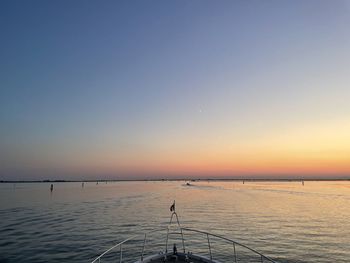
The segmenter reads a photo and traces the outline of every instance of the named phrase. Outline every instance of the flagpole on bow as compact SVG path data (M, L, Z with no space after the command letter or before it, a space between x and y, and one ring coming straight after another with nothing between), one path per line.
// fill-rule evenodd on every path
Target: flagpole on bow
M176 217L176 221L179 229L180 229L182 239L183 251L185 254L185 246L183 234L182 228L179 221L177 213L176 214L175 199L173 203L170 207L170 211L172 212L169 224L167 228L166 248L166 254L168 251L168 245L169 229L170 225L171 226L174 215Z

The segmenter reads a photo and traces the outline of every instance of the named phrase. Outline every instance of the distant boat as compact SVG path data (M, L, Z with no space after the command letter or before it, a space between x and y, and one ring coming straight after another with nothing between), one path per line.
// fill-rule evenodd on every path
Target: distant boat
M214 259L214 255L220 255L228 251L232 256L229 262L238 263L258 262L269 263L278 263L257 251L245 245L224 236L181 226L175 208L170 210L172 211L169 225L165 228L156 229L149 232L136 235L128 238L121 242L111 247L94 259L91 263L101 263L105 259L109 262L116 261L122 263L124 252L126 248L142 248L142 250L138 253L128 251L128 262L141 263L162 263L166 262L189 263L218 263L225 262ZM157 240L159 244L163 243L164 250L161 250L159 253L153 254L154 252L147 254L148 251L153 251L158 250L159 246L153 247L147 239L152 232L152 236L156 233L160 234ZM200 254L204 252L196 253L191 245L198 241L198 235L202 235L202 247L206 246L210 257ZM179 252L176 244L169 241L173 236L177 236L180 244L181 252ZM221 251L214 251L215 248L226 248ZM176 229L172 226L173 218L177 220L174 222ZM212 246L212 240L215 240L215 246ZM185 242L184 233L186 233L186 247ZM217 246L221 242L223 246ZM191 251L187 248L191 246ZM161 235L164 238L162 242Z

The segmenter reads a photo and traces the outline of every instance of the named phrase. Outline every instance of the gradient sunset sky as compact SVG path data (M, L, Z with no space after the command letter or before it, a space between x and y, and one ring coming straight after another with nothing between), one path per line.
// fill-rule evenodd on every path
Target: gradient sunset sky
M0 5L0 180L85 179L208 177L345 177L350 175L350 1L310 1L52 1L3 1Z

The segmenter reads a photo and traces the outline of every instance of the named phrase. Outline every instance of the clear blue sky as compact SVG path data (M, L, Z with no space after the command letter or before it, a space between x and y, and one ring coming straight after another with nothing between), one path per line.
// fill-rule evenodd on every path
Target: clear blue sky
M186 175L231 175L250 174L269 173L268 163L274 173L295 173L318 173L311 168L323 160L329 161L330 172L343 174L350 171L344 163L350 150L347 134L350 130L350 1L66 1L0 1L0 179L67 179L139 177L160 177ZM267 141L271 141L273 151L267 153L269 160L258 159ZM308 141L320 128L324 135L304 149L304 141ZM290 157L299 156L293 165L275 157L281 154ZM338 138L337 147L331 148L333 138ZM238 159L246 163L241 167L234 162ZM300 131L306 131L306 137L300 138ZM332 159L338 153L340 160Z

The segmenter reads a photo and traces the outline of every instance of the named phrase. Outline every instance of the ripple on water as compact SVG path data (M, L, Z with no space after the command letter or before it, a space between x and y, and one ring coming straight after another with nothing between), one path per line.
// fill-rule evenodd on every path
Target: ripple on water
M175 198L178 212L183 226L212 231L250 246L283 263L295 263L350 262L350 231L347 222L350 217L350 195L348 187L339 186L308 182L304 188L297 185L278 185L232 183L196 182L194 187L185 186L183 182L132 182L97 185L86 184L82 191L80 184L63 184L56 188L54 195L49 196L46 187L34 184L11 191L2 191L2 197L11 197L16 202L0 206L0 262L87 262L109 247L144 229L149 230L161 226L166 226L169 221L169 206ZM187 246L192 250L208 253L205 237L199 235L190 240L185 234ZM212 244L223 261L232 262L232 248L213 239ZM154 244L154 253L163 248L163 236L155 234L149 236L149 250ZM139 242L132 241L125 249L125 259L131 258L133 254L140 252ZM244 257L247 253L242 249L240 257ZM118 256L115 252L108 257L114 258ZM41 200L33 196L46 196ZM141 236L135 241L143 241Z

